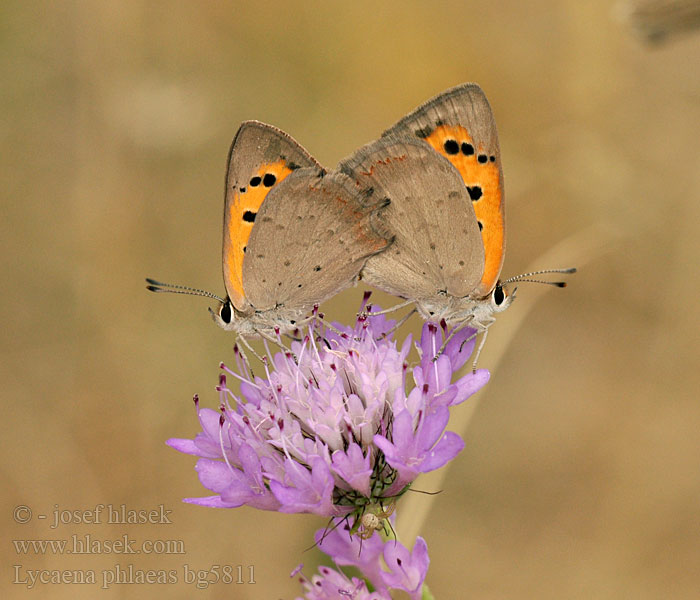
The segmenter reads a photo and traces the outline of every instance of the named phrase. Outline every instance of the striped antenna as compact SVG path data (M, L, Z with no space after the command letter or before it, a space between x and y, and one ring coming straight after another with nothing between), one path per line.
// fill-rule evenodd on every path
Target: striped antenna
M223 298L210 292L203 290L186 286L179 285L160 282L150 278L146 278L146 282L148 283L147 289L152 292L159 293L171 293L201 296L214 299L222 303L226 302Z

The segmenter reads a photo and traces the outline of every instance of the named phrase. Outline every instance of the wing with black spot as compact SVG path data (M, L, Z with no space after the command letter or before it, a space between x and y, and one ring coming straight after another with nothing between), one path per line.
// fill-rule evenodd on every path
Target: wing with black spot
M448 90L423 104L403 118L382 135L391 137L409 136L421 139L450 161L460 173L474 206L475 214L480 225L485 254L484 270L478 287L472 296L486 296L494 286L500 274L505 252L505 210L502 165L495 121L488 101L482 89L475 83L466 83Z
M223 247L223 271L226 290L235 307L243 312L248 306L242 279L242 265L251 232L254 228L258 213L269 192L297 168L320 167L307 151L286 133L275 127L256 121L246 121L240 127L230 148L226 178Z
M386 203L370 190L362 189L351 179L339 172L325 174L314 168L296 170L270 193L260 210L248 243L248 247L243 264L243 283L247 298L256 310L266 310L281 306L293 309L308 309L352 284L368 257L384 250L390 243L390 237L382 228L379 215Z
M388 231L395 236L393 244L384 252L369 259L363 270L363 279L376 287L395 295L413 300L433 298L441 291L460 298L468 295L480 281L484 262L483 247L472 205L460 175L451 164L423 143L410 138L384 137L358 150L354 155L340 163L339 169L358 182L360 187L374 187L375 193L390 198L390 205L382 211L381 217Z

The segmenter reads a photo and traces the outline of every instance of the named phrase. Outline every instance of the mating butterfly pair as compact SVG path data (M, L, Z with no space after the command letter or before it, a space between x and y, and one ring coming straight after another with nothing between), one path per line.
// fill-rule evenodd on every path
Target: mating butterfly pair
M499 281L505 246L503 178L496 127L489 104L480 86L470 82L445 91L407 115L377 139L341 162L336 169L327 173L309 153L283 131L256 121L244 122L235 137L229 155L225 198L223 264L226 299L198 290L149 281L151 290L196 293L220 300L219 312L212 314L219 325L242 336L259 335L274 340L273 333L296 330L310 309L362 278L371 285L412 302L424 318L457 326L469 325L485 333L497 313L508 307L513 298Z

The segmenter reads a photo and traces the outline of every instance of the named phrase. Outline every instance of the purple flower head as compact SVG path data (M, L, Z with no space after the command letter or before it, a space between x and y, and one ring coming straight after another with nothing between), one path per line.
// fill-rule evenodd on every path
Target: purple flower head
M433 324L425 324L418 347L421 362L412 369L413 385L406 385L407 357L411 348L410 335L399 348L392 339L393 323L382 316L360 318L354 327L323 328L312 322L301 341L292 343L292 352L280 352L264 364L265 377L253 376L240 358L238 373L224 366L219 385L220 411L202 408L196 403L201 430L194 439L172 439L167 442L175 449L199 457L196 468L201 483L215 495L185 501L213 507L236 507L244 505L283 512L307 512L325 516L354 518L353 530L369 538L384 522L395 502L419 474L444 466L465 445L459 436L446 430L450 406L463 401L488 381L488 371L480 370L452 381L454 373L464 364L473 350L472 329L465 329L452 336L440 356L434 360L449 333ZM239 395L227 386L227 375L240 380Z

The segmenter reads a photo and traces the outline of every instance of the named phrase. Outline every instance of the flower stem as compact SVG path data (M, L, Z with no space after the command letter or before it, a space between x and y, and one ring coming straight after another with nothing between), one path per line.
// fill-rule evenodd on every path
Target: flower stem
M423 584L421 592L422 592L421 596L421 600L434 600L434 597L428 587L427 584Z

